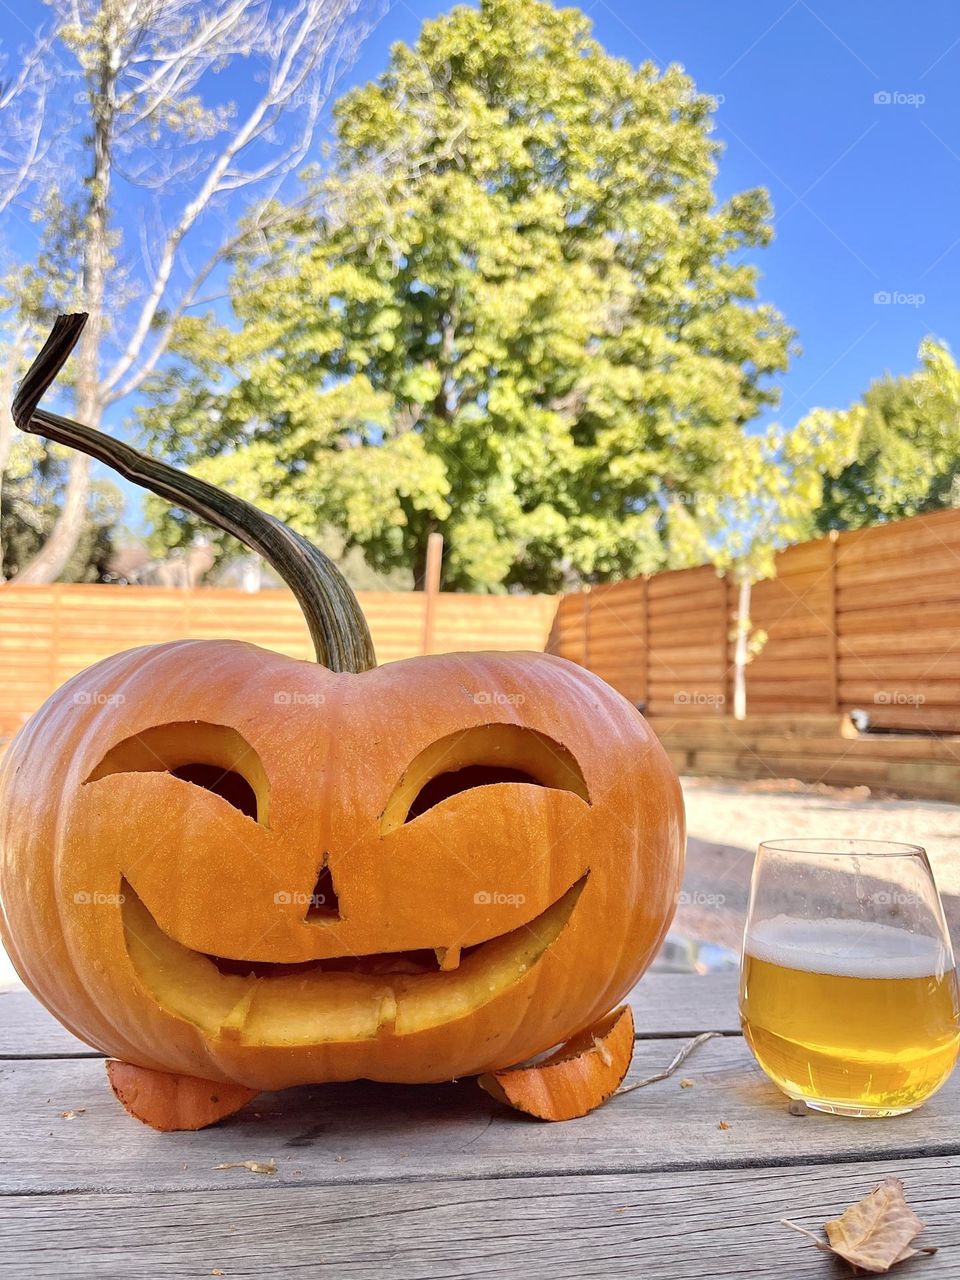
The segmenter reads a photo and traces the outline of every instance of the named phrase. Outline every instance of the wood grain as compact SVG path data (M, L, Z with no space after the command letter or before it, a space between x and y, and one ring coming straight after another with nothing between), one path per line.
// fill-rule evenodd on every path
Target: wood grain
M0 1211L0 1275L73 1274L96 1280L189 1280L222 1272L230 1280L299 1277L311 1280L424 1280L469 1277L622 1280L740 1280L744 1277L823 1278L850 1276L850 1271L780 1223L785 1216L814 1231L889 1175L903 1178L908 1199L927 1225L918 1242L938 1246L937 1257L908 1263L903 1276L947 1280L960 1278L960 1162L953 1159L882 1160L870 1165L803 1165L787 1168L728 1171L708 1184L698 1173L435 1181L401 1181L337 1188L302 1186L240 1171L229 1175L231 1185L198 1197L185 1192L137 1198L129 1195L34 1197L5 1200Z
M126 1117L108 1088L102 1062L86 1059L0 1062L0 1193L56 1194L92 1191L149 1193L244 1188L251 1177L246 1170L217 1170L218 1163L276 1160L279 1170L270 1183L343 1184L415 1179L506 1178L702 1170L960 1154L960 1074L915 1114L880 1123L859 1123L818 1114L790 1115L785 1098L761 1074L741 1037L725 1037L703 1044L674 1077L615 1099L586 1118L552 1126L501 1108L471 1080L441 1086L325 1085L261 1096L235 1116L201 1133L159 1135ZM627 1084L664 1069L676 1052L678 1040L639 1040ZM714 1173L703 1180L717 1186L725 1179Z
M937 1257L910 1263L910 1275L960 1280L960 1081L950 1083L920 1111L893 1121L861 1123L813 1114L796 1117L755 1065L741 1037L731 1034L703 1045L674 1077L626 1095L580 1121L548 1126L504 1110L471 1082L416 1088L358 1084L300 1089L258 1098L236 1117L201 1133L159 1135L125 1117L108 1089L102 1062L88 1057L6 1058L0 1069L0 1277L73 1274L94 1280L176 1280L221 1274L234 1280L299 1277L309 1280L446 1280L461 1277L678 1280L801 1280L847 1276L850 1272L780 1223L785 1216L814 1231L890 1175L904 1179L908 1200L928 1225L919 1243L939 1246ZM729 1021L735 990L733 977L654 974L633 995L639 1019L695 1030ZM68 1052L76 1045L23 992L0 995L0 1024L13 1055L35 1045ZM628 1082L665 1067L681 1042L674 1037L639 1039ZM216 1166L245 1161L276 1162L272 1175Z
M960 656L954 641L960 621L960 515L953 510L916 517L880 527L816 540L780 553L775 577L753 585L751 623L768 634L762 650L746 671L748 709L752 712L830 711L865 706L886 727L960 732ZM580 594L561 599L549 649L586 663L631 699L640 691L654 716L730 720L729 699L716 706L716 695L728 692L733 655L733 594L711 568L661 573L647 579L648 601L635 589L641 580L591 590L589 615L584 629ZM949 799L960 793L960 776L921 793ZM712 765L715 772L752 777L754 771L736 761ZM796 770L786 761L772 760L765 776L795 776ZM916 792L909 770L898 779L906 792ZM575 614L582 621L576 641L567 623ZM870 781L868 768L849 778L851 782Z
M306 659L312 656L310 637L296 600L286 588L251 594L234 590L202 589L191 591L161 588L90 585L17 586L6 583L0 590L0 733L12 733L66 679L110 654L140 645L182 638L231 637ZM543 650L556 607L551 596L482 596L442 592L435 603L433 641L435 651L494 650ZM358 592L381 662L407 658L421 653L425 605L424 592Z

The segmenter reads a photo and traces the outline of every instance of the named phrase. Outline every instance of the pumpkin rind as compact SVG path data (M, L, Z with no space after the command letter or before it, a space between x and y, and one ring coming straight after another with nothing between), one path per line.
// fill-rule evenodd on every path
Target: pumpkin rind
M529 654L442 655L396 663L357 675L341 674L234 641L182 641L119 654L81 674L52 696L15 739L0 767L0 882L4 940L25 983L73 1033L110 1055L141 1066L261 1089L361 1077L400 1081L435 1081L507 1067L566 1039L610 1009L635 983L660 945L673 913L682 870L683 810L677 779L661 746L636 710L596 676L560 658ZM437 1023L319 1044L254 1043L227 1028L214 1035L163 1007L137 977L125 940L120 890L125 879L165 933L194 952L276 964L475 946L547 911L584 875L587 882L559 935L516 982L475 1009L451 1010ZM570 752L585 778L590 802L567 790L509 782L462 791L384 834L381 819L408 765L438 739L490 725L525 726ZM114 773L88 781L115 744L158 724L191 723L226 726L251 745L269 783L269 826L238 811L218 796L162 771ZM308 922L304 904L326 862L340 902L338 919Z
M634 1022L630 1005L624 1005L579 1034L542 1060L530 1065L481 1076L478 1082L485 1091L502 1103L539 1119L556 1122L582 1117L606 1102L619 1088L630 1066L634 1048Z
M239 1085L220 1083L145 1069L112 1059L106 1062L108 1080L115 1095L128 1113L159 1132L192 1131L207 1127L238 1111L256 1095L256 1091Z

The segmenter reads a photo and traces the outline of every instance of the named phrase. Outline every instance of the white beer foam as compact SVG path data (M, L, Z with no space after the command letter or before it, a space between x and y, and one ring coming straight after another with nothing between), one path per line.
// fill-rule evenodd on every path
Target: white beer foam
M744 943L744 951L753 957L782 967L839 977L874 978L917 978L938 976L955 966L942 941L887 925L868 921L829 919L814 920L777 916L756 923L750 929Z

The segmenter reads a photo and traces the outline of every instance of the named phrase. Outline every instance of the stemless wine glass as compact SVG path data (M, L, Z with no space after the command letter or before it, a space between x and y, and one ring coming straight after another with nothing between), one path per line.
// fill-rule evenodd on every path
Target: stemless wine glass
M925 851L916 845L857 839L799 839L762 842L755 862L743 947L739 1012L745 1037L761 1068L787 1095L823 1112L860 1117L892 1116L912 1111L943 1085L954 1068L960 1044L960 1013L955 962L941 903Z

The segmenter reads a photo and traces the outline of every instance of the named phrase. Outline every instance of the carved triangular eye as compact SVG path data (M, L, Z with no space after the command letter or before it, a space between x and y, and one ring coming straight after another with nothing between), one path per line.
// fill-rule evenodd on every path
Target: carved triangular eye
M152 726L115 744L85 780L90 783L121 773L168 773L185 782L215 794L245 815L267 826L269 799L269 784L261 761L256 751L239 732L229 726L191 720Z
M448 735L426 747L408 766L388 802L381 819L381 832L386 834L417 818L456 794L472 789L505 783L518 783L556 790L569 791L589 805L590 799L585 778L577 761L568 748L536 730L509 724L479 725Z
M185 764L170 770L173 776L218 795L246 815L256 820L257 816L257 801L255 792L249 782L238 772L224 769L220 766L194 762Z
M306 921L321 923L340 918L339 900L326 858L320 868L306 913Z

